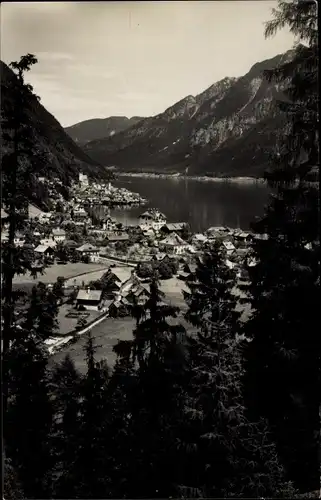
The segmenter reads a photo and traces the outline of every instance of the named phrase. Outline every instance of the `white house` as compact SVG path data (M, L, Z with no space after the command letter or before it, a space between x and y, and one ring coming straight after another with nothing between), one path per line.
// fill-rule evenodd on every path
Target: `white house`
M54 248L57 244L57 242L52 238L44 238L40 240L40 244L42 245L49 246L52 248Z
M108 217L103 221L102 228L105 230L110 230L114 229L115 226L117 222L116 221L116 220L110 217Z
M225 262L226 266L230 269L233 269L236 265L237 264L232 262L228 259L227 258Z
M82 208L78 210L75 210L73 216L73 220L74 222L83 224L87 223L91 224L91 220L88 216L87 212L83 209Z
M80 173L79 174L79 183L83 186L88 186L89 184L88 180L88 176L84 174Z
M88 244L83 244L83 245L77 248L76 247L76 251L80 253L82 257L83 256L86 255L89 257L89 261L92 262L98 262L100 249L92 245Z
M56 228L52 230L52 237L55 242L60 243L65 241L66 239L66 233L64 229Z
M235 247L233 243L227 240L228 241L223 241L223 245L227 253L227 255L231 255L235 250Z
M80 289L76 298L76 307L80 307L81 306L85 308L86 310L90 310L97 311L102 309L102 290L92 290L90 288L86 289Z
M39 216L39 220L42 221L49 221L51 218L53 214L50 212L42 212Z
M25 242L25 238L24 235L20 234L21 233L16 233L15 237L14 238L14 244L18 246L23 246Z
M208 239L204 234L200 233L196 233L193 237L192 240L193 244L194 244L199 247L205 244L208 240Z
M34 251L39 256L52 256L54 251L53 248L47 245L41 245L41 244L37 246Z
M139 226L144 230L153 229L157 231L161 229L166 223L166 216L157 209L149 209L140 216L139 221Z
M178 235L176 233L172 233L169 235L164 239L159 242L159 248L164 250L169 253L173 253L177 255L181 255L185 253L190 249L190 245L185 241Z

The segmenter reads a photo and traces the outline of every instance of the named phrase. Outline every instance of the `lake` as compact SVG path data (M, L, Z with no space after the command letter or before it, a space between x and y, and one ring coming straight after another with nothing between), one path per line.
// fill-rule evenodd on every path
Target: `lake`
M138 224L139 215L149 207L156 207L167 216L168 222L188 222L193 232L202 232L212 226L221 226L225 225L234 228L249 229L254 217L263 215L264 207L268 203L269 189L265 184L252 182L245 183L204 181L200 180L169 178L143 178L121 176L113 184L118 187L124 187L140 194L149 201L147 206L139 207L114 209L110 211L111 216L126 225Z

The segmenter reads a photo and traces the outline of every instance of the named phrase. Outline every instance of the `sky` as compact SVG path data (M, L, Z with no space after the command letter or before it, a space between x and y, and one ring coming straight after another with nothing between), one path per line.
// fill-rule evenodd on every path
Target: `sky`
M284 52L293 46L293 37L285 28L272 39L264 40L264 23L271 18L271 8L278 6L275 1L260 0L216 1L190 1L79 2L1 2L1 59L8 63L27 53L35 54L39 61L28 74L28 82L32 84L43 105L52 113L64 127L92 118L104 118L110 116L150 116L160 113L187 95L196 95L224 77L241 76L247 73L253 64Z

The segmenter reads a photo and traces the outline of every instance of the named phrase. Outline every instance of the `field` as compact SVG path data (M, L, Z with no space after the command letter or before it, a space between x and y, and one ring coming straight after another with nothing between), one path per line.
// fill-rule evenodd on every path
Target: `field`
M59 329L59 333L63 334L67 334L75 329L78 321L78 316L77 318L69 317L65 317L68 312L73 310L73 305L63 305L59 308L58 317ZM87 323L90 323L101 315L101 311L87 311L88 315L86 317Z
M24 275L15 276L13 283L17 286L18 285L28 284L30 283L33 285L40 281L44 283L55 283L58 277L70 278L74 276L78 275L82 273L89 273L107 268L109 264L102 264L94 263L88 264L80 262L78 263L70 263L63 265L55 264L45 269L43 275L39 274L35 280L28 272ZM96 278L90 278L91 280Z
M15 279L15 285L21 288L30 287L39 281L46 283L54 283L58 276L64 276L67 280L67 284L72 285L74 284L81 285L83 281L86 284L91 281L99 279L106 271L108 264L93 264L75 263L77 264L55 265L47 269L44 276L40 276L35 280L29 276L22 276ZM135 323L132 318L121 318L117 319L107 318L99 324L92 328L91 332L97 347L96 356L97 360L104 358L107 360L108 365L112 368L115 362L116 357L113 351L113 346L120 340L128 340L132 338L132 333ZM181 311L178 317L173 322L182 324L188 332L192 333L193 329L184 319L183 315L187 308L183 295L183 290L187 290L185 283L177 278L174 277L168 280L162 280L160 286L161 290L165 295L165 300L175 306L179 307ZM50 363L62 360L68 352L74 360L77 368L82 372L85 368L84 355L83 348L86 341L86 334L75 343L58 352L51 357ZM61 306L59 313L60 332L65 334L74 329L77 323L77 319L71 318L66 318L67 311L72 306ZM129 278L132 270L131 267L122 266L115 268L123 281ZM239 304L239 309L243 311L242 319L245 320L248 316L249 312L249 308ZM92 312L88 319L88 322L94 319L95 315L99 316L99 313ZM236 287L234 293L240 296L245 296ZM78 277L73 277L81 273L85 273Z
M117 319L107 318L98 325L92 328L91 333L97 347L96 356L97 360L105 358L110 368L115 365L116 357L112 347L120 340L130 340L132 337L132 332L135 326L135 321L131 318L121 318ZM183 325L189 333L193 333L195 329L185 321L183 315L187 308L182 292L186 287L184 282L175 277L161 282L161 289L165 294L165 299L174 306L180 307L181 311L178 317L172 321ZM85 365L83 348L86 341L86 334L76 342L76 343L53 355L50 362L61 361L68 351L75 363L77 368L82 372L86 369ZM240 304L237 308L242 312L242 321L246 320L250 312L249 307ZM237 287L232 291L241 298L245 296Z
M132 338L132 333L135 323L135 321L131 318L116 319L108 318L92 329L91 333L95 340L96 352L96 359L99 360L103 358L107 360L108 365L112 368L116 360L116 357L112 350L114 345L120 340L128 340ZM65 356L67 352L70 354L78 370L84 372L86 368L84 359L85 355L83 350L86 339L86 335L83 335L78 341L78 342L55 354L50 359L50 363L61 361Z
M66 281L66 285L77 285L81 286L84 281L85 285L91 281L95 281L100 279L104 275L108 268L110 264L104 264L97 268L97 272L95 269L87 275L82 275L75 278L71 278ZM125 266L118 266L113 268L117 273L120 277L122 281L128 280L131 274L132 268Z
M132 337L132 332L135 326L135 321L131 318L125 318L116 319L108 318L98 325L92 328L91 333L97 348L96 355L97 361L103 358L107 360L108 366L113 367L116 360L116 357L113 351L113 346L120 340L130 340ZM186 305L183 298L182 290L184 287L184 283L175 277L161 282L161 289L165 294L165 299L173 305L181 308L183 313L186 309ZM68 351L75 363L77 368L82 372L85 370L85 365L83 348L86 341L86 335L84 335L74 344L67 347L63 350L53 355L50 362L60 362ZM192 331L190 326L185 321L181 313L173 322L182 324L188 331ZM125 274L127 268L123 268Z

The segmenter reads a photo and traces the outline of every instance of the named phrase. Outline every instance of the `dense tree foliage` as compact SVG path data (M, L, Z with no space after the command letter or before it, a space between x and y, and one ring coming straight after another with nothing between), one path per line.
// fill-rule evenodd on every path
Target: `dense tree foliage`
M318 59L317 8L316 2L281 2L274 12L274 19L266 24L266 36L272 35L280 28L287 25L302 44L297 45L292 59L276 69L268 72L267 77L284 83L286 99L277 105L286 114L287 129L278 142L271 169L267 174L267 180L276 190L264 216L253 228L260 233L267 233L267 241L257 241L253 248L258 265L249 269L251 283L248 291L254 312L251 320L245 327L245 333L250 340L245 351L246 361L245 389L250 414L268 418L289 476L300 488L317 489L319 482L318 444L319 428L319 398L317 389L319 380L320 345L318 332L320 292L319 223L319 193L317 183L311 183L319 169L319 135Z
M177 273L178 269L178 261L174 258L164 258L164 260L159 261L155 258L149 262L142 262L137 265L137 275L142 278L151 278L154 273L157 272L160 279L169 279L173 277Z
M53 419L53 410L48 381L47 365L48 361L48 354L44 342L53 332L55 328L57 311L55 298L46 289L43 285L39 284L33 291L29 307L22 316L20 324L15 324L12 329L10 347L6 355L6 367L8 378L8 402L4 420L5 449L8 458L12 461L12 465L27 497L46 498L50 492L48 475L52 468L53 464L50 441Z
M318 451L319 415L317 391L319 351L318 332L319 264L317 228L319 209L315 186L311 182L311 173L319 163L318 136L318 105L316 66L317 43L314 4L294 2L281 2L266 30L268 36L286 24L306 45L297 46L292 60L267 75L284 83L287 100L279 104L288 119L288 128L278 146L274 169L267 174L268 182L277 188L265 215L256 225L257 232L267 233L268 239L254 241L253 250L257 264L248 269L250 281L246 289L254 313L245 325L241 325L235 293L238 283L219 244L206 248L196 268L187 281L185 321L192 327L190 332L183 327L182 311L170 304L160 290L159 279L177 271L177 264L171 259L139 266L138 274L150 278L150 292L144 304L134 301L130 309L135 322L132 339L120 341L114 348L117 359L112 371L105 362L96 360L96 347L90 333L84 345L85 369L81 374L68 354L60 364L50 365L46 342L57 330L57 301L62 295L62 280L58 280L52 292L41 282L33 288L28 304L17 313L16 300L12 285L13 276L29 267L28 248L21 252L13 244L24 202L23 185L29 174L21 157L33 155L25 124L16 105L4 115L11 122L13 151L6 156L4 166L5 207L9 215L9 243L3 256L4 386L4 498L198 498L229 497L250 498L265 497L292 498L295 493L293 482L303 491L317 490L319 483ZM23 73L37 60L28 54L13 66L23 86ZM115 288L109 272L95 285L110 293ZM17 104L24 105L17 89Z
M197 329L197 336L189 339L190 366L185 426L186 445L194 450L187 475L184 471L185 483L183 489L189 496L197 490L199 496L212 497L225 497L230 495L244 497L259 497L263 495L271 495L281 497L291 489L283 490L285 486L282 467L278 460L275 448L269 436L269 430L263 421L257 423L249 422L246 418L241 383L243 370L241 352L241 341L237 334L240 330L239 319L240 313L236 311L236 298L232 291L236 280L235 273L226 266L219 243L206 251L199 262L195 273L191 275L187 283L190 291L185 293L188 309L186 317Z
M1 201L8 214L9 234L8 242L3 250L1 271L3 283L3 302L2 306L3 324L3 356L4 362L3 381L4 407L6 408L8 386L7 381L6 356L8 352L13 330L15 295L13 289L13 279L15 275L31 269L31 262L26 257L26 252L14 243L16 232L23 227L28 207L28 195L32 189L34 178L32 170L32 161L38 166L44 159L37 154L31 134L26 110L30 104L26 98L25 89L32 90L31 86L25 83L24 76L38 60L33 55L29 54L21 57L20 61L11 63L11 67L17 75L10 83L13 100L7 101L1 107L1 135L3 150L1 160Z

